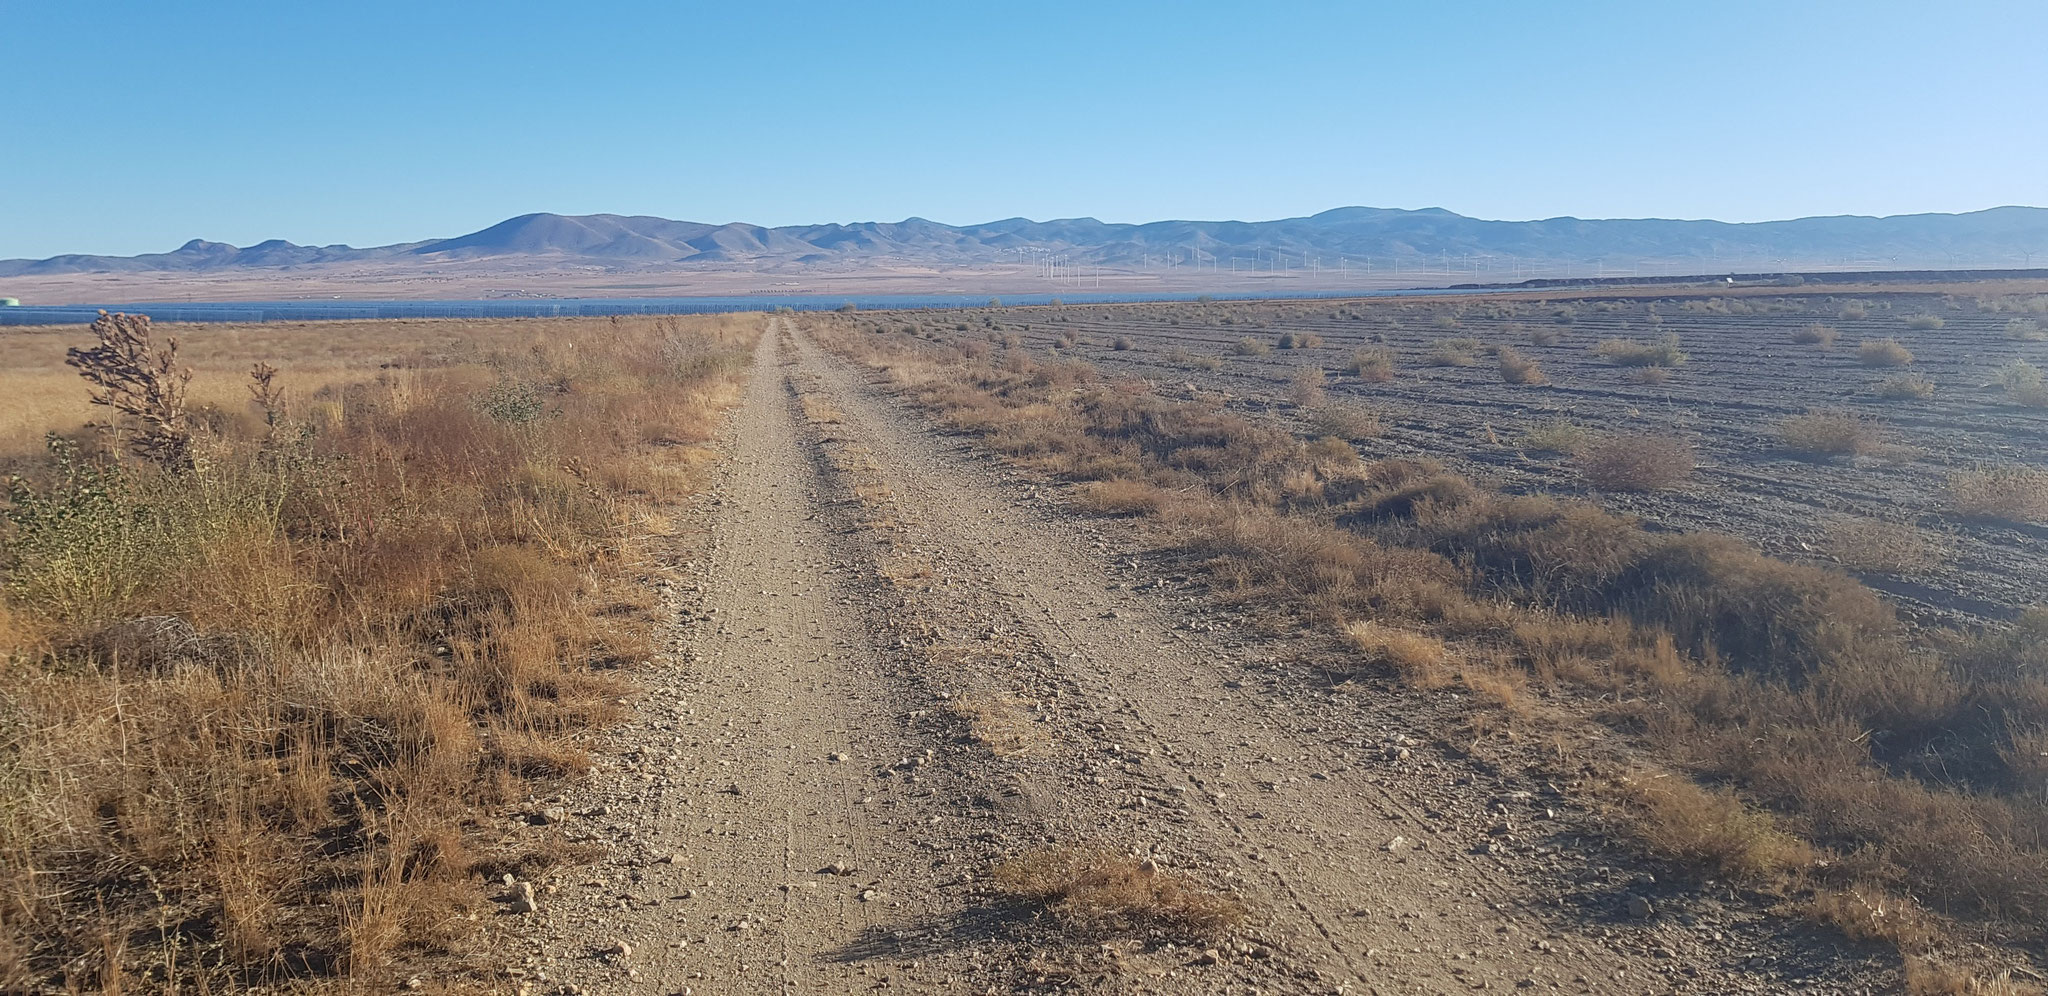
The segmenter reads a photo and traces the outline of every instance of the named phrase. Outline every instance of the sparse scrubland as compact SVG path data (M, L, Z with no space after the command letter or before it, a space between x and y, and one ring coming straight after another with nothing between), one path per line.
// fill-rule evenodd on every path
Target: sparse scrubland
M479 831L478 818L586 765L578 736L612 717L623 671L652 653L655 596L638 561L668 531L666 507L696 488L719 412L735 397L758 318L360 323L169 330L110 315L90 335L71 328L0 334L10 480L0 528L0 640L7 690L0 693L0 990L222 992L330 984L353 992L390 988L393 968L416 956L460 950L486 901L482 880L566 860L574 850L554 833L511 839Z
M1782 911L1897 947L1914 992L1970 992L1972 971L2002 978L1967 942L1982 939L2039 951L2048 907L2047 684L2048 608L1937 628L1908 625L1890 600L1829 564L1866 573L1911 573L1954 562L1958 550L1907 521L1837 521L1801 560L1772 558L1741 538L1704 531L1656 529L1602 504L1606 496L1667 492L1693 499L1705 488L1695 440L1668 427L1594 429L1554 416L1505 441L1488 425L1489 444L1544 455L1591 486L1576 495L1501 490L1483 476L1416 454L1371 455L1384 433L1340 431L1328 399L1280 418L1253 402L1233 406L1223 393L1184 395L1078 361L1044 362L1020 350L989 353L962 339L905 337L843 321L821 326L822 341L877 368L942 423L1021 466L1080 485L1083 505L1150 523L1154 543L1200 566L1216 590L1326 634L1371 670L1426 693L1461 692L1476 711L1464 736L1628 743L1606 770L1609 803L1644 847L1705 877L1780 896ZM1923 505L1964 530L1972 521L2037 522L2048 516L2048 470L2022 465L1952 472ZM1859 456L1893 450L1874 416L1852 410L1799 410L1745 427L1759 456ZM1445 359L1496 350L1504 380L1519 356L1503 342L1436 340L1445 323L1402 304L1365 313L1411 322L1431 377L1468 377ZM1703 308L1674 307L1680 327L1702 314L1866 316L1868 305L1711 299ZM1605 340L1593 354L1610 364L1666 370L1690 359L1671 333L1659 341ZM1401 383L1377 331L1349 365L1366 397ZM1149 344L1133 309L1095 313L1138 338L1118 363L1142 363ZM1847 362L1891 365L1905 344L1881 339ZM1235 325L1212 310L1176 314L1174 327ZM1782 349L1832 340L1810 331L1776 338ZM1881 396L1927 398L1917 381ZM1233 371L1229 384L1260 383L1257 371ZM1265 374L1268 396L1285 392L1285 379Z

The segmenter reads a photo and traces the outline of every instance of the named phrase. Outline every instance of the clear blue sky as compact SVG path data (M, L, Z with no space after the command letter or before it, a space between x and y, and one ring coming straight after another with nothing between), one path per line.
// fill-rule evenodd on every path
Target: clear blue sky
M147 2L0 0L0 257L167 251L189 238L368 245L460 234L526 211L635 213L769 224L928 218L951 223L1089 215L1113 221L1288 217L1342 205L1439 206L1478 217L1706 217L1747 220L1834 213L1885 214L2048 203L2048 2L1475 2L887 3Z

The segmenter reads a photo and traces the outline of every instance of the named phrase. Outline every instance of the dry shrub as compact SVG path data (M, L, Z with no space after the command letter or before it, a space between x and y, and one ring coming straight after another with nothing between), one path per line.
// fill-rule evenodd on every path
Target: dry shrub
M1904 321L1907 328L1915 330L1937 330L1945 327L1945 321L1937 316L1926 314L1908 316Z
M1243 337L1235 344L1234 351L1240 356L1262 356L1271 352L1271 345L1259 339L1248 337Z
M1875 386L1874 393L1880 398L1886 400L1925 400L1931 398L1936 392L1937 386L1931 379L1919 374L1905 374L1885 379Z
M1862 455L1874 451L1880 444L1878 425L1874 420L1850 412L1817 410L1782 421L1778 428L1779 441L1786 449L1796 452L1817 455Z
M1299 407L1310 408L1323 404L1326 393L1326 374L1320 366L1305 366L1296 369L1290 378L1287 395L1290 402Z
M1623 785L1621 803L1636 812L1631 827L1655 853L1719 877L1744 882L1765 881L1810 865L1817 855L1810 846L1779 829L1770 814L1751 807L1729 791L1704 788L1680 777L1641 776Z
M1085 484L1077 492L1077 504L1085 510L1099 514L1119 516L1154 515L1160 510L1164 496L1157 486L1145 481L1129 479L1112 479Z
M1668 382L1671 376L1670 368L1657 366L1635 368L1628 373L1629 382L1642 385L1660 385Z
M1320 348L1325 343L1321 336L1311 333L1287 332L1278 337L1277 344L1280 349L1287 350Z
M1395 372L1395 359L1392 350L1384 347L1355 349L1346 371L1368 383L1382 383L1392 380Z
M1357 402L1340 401L1322 404L1310 414L1310 424L1321 434L1349 441L1378 438L1385 429L1380 420L1368 406Z
M1498 363L1500 374L1504 382L1511 384L1526 385L1542 385L1548 383L1548 379L1535 361L1527 359L1511 348L1502 347L1498 355Z
M2039 368L2024 360L2015 360L2001 367L1994 375L1993 381L2013 402L2029 407L2048 407L2048 382Z
M1941 558L1936 547L1919 528L1910 523L1871 519L1846 519L1830 524L1820 545L1827 556L1853 570L1888 573L1906 573L1927 568L1939 562Z
M1589 444L1577 455L1580 474L1590 485L1603 490L1626 491L1649 491L1670 489L1685 483L1694 471L1696 463L1692 444L1678 438L1652 434L1617 434L1601 438Z
M1839 337L1839 332L1832 327L1821 323L1811 323L1794 332L1791 339L1795 344L1814 345L1824 348L1831 348Z
M1373 663L1388 667L1404 682L1417 688L1434 688L1446 686L1451 680L1448 649L1442 639L1423 632L1386 625L1371 620L1351 623L1344 631L1347 641Z
M1859 344L1857 352L1858 360L1862 365L1872 367L1892 367L1910 365L1915 358L1912 352L1894 338L1865 340Z
M1531 330L1529 335L1530 345L1538 347L1556 346L1561 340L1561 333L1555 329L1539 327Z
M1450 367L1467 367L1475 365L1477 361L1474 355L1480 345L1477 341L1469 338L1437 340L1423 361L1429 366Z
M1243 919L1246 909L1234 898L1210 891L1149 860L1097 850L1075 848L1047 848L1001 862L990 873L994 886L1001 894L1043 906L1068 929L1090 939L1130 929L1162 929L1196 941L1215 937Z
M1127 336L1117 336L1113 343L1113 349L1117 351L1128 351L1135 348L1135 341Z
M1223 369L1225 361L1219 357L1195 354L1181 347L1176 347L1167 354L1167 361L1176 365L1198 369L1208 372L1214 372Z
M1520 438L1521 445L1528 450L1569 454L1575 454L1592 440L1592 434L1582 427L1563 419L1556 419L1541 424L1525 432Z
M2048 341L2048 330L2044 330L2038 319L2015 318L2009 321L2005 327L2005 337L2010 341L2029 342Z
M1856 321L1865 319L1869 316L1868 306L1862 302L1852 301L1844 304L1837 313L1839 318L1846 321Z
M112 408L120 418L111 428L121 433L135 454L166 468L180 469L190 466L191 431L186 410L186 396L193 372L178 362L178 339L169 336L160 346L154 340L149 315L110 314L102 309L89 329L98 341L90 348L72 348L67 352L66 363L77 369L90 386L89 397L92 404Z
M1952 475L1947 482L1944 505L1950 513L1969 518L1994 519L2021 522L2048 522L2048 471L2024 466L2003 466L1966 471Z
M1687 363L1688 357L1680 348L1676 335L1668 335L1655 343L1611 339L1603 341L1593 348L1594 355L1615 365L1629 367L1674 367Z

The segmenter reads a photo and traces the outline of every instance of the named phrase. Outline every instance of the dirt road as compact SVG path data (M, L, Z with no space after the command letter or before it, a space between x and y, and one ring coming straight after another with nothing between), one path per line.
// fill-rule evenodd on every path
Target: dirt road
M779 317L761 344L747 400L731 424L723 479L710 494L708 551L673 589L678 643L652 670L630 720L601 745L599 772L569 798L541 802L535 831L598 847L599 862L539 883L538 912L521 916L527 950L505 952L533 992L654 993L936 992L1429 993L1500 989L1598 993L1864 991L1856 953L1757 913L1727 889L1686 889L1603 842L1594 813L1554 776L1447 748L1427 709L1375 686L1326 681L1328 648L1246 634L1168 569L1131 556L1115 526L1067 516L1052 489L1009 472L941 435ZM988 876L1000 862L1053 848L1117 852L1236 899L1249 911L1238 927L1194 942L1168 929L1075 924L996 893Z

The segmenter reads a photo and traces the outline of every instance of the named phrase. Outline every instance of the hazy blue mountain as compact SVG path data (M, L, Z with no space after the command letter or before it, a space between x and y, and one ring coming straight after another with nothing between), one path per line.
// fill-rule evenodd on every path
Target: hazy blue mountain
M777 227L689 222L643 216L527 214L459 237L361 249L340 245L315 247L274 240L243 248L196 239L172 252L124 257L68 255L41 260L0 260L0 276L89 272L200 271L232 267L286 267L373 261L502 259L542 262L556 258L627 268L703 264L988 263L1057 253L1078 264L1202 263L1219 265L1278 257L1288 266L1313 258L1326 267L1366 259L1429 262L1485 256L1538 263L1696 260L1698 271L1858 262L1875 268L2014 265L2048 264L2048 208L2005 207L1960 214L1817 217L1757 223L1647 219L1487 221L1435 208L1416 210L1344 207L1307 217L1258 222L1188 220L1116 225L1089 218L1036 221L1018 218L957 227L924 220Z

